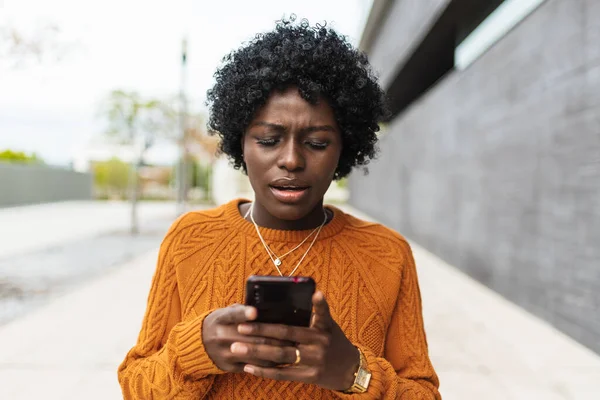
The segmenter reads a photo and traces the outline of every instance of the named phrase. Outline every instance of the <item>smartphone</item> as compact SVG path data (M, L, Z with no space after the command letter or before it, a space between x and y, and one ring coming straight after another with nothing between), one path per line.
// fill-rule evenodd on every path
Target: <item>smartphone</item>
M312 313L312 297L315 292L316 285L313 279L309 277L292 277L260 276L254 275L247 278L245 304L255 307L258 311L257 322L280 324L309 327Z

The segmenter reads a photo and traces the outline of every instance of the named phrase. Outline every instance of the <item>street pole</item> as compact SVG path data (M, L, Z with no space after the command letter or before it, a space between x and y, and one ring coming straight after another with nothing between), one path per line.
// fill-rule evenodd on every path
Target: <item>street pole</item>
M139 232L139 226L137 209L138 197L138 162L137 158L136 151L135 135L131 126L130 129L131 151L132 149L131 160L129 178L130 198L131 204L131 222L130 233L133 235L137 235Z
M187 40L185 37L182 42L181 75L180 100L180 133L179 148L178 177L177 181L178 185L177 190L177 215L182 215L185 211L186 207L187 187L187 176L186 153L187 104L186 93L185 93L187 77Z

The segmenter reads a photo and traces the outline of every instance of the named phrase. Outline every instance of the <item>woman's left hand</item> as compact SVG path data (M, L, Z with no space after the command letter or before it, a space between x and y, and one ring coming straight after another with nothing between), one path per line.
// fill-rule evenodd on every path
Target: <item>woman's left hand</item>
M315 384L326 389L339 390L345 390L352 386L354 379L354 373L358 369L360 355L355 346L350 342L341 329L331 316L328 305L322 293L318 292L313 296L314 312L310 328L282 325L258 323L246 323L238 325L238 332L245 335L270 338L289 341L297 343L297 347L285 346L258 345L238 342L232 344L231 351L243 357L248 362L243 371L256 376L278 380L294 381ZM269 368L261 367L255 364L264 364L264 361L274 362L285 366ZM300 361L295 364L299 350Z

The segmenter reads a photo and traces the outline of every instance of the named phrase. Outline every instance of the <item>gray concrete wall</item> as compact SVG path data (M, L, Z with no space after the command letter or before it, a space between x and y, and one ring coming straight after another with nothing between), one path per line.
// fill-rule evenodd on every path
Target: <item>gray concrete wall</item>
M392 122L381 144L382 151L379 160L370 164L370 175L354 174L350 182L352 204L380 219L516 303L548 321L590 348L600 353L600 0L548 0L466 70L452 72Z
M74 171L44 166L10 164L0 163L0 207L70 200L91 200L93 195L93 179L91 174L79 173Z
M430 27L450 2L450 0L395 0L386 13L387 15L379 31L377 40L374 41L368 54L371 63L375 70L381 72L380 79L383 85L388 86L391 81L396 70L419 43L427 33ZM389 68L393 65L397 68Z

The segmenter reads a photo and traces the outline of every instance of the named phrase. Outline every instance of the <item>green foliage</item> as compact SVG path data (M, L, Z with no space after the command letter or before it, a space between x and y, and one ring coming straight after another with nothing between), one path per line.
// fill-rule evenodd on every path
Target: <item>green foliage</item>
M103 197L110 197L125 198L127 195L127 191L129 179L130 165L117 158L113 158L103 162L96 162L92 164L92 168L94 175L94 182L97 192Z
M182 148L185 153L184 157L187 161L186 186L186 194L195 193L206 197L210 190L211 167L194 165L198 158L203 156L203 161L212 161L213 154L217 151L218 139L206 135L204 114L186 111L184 115L181 110L186 110L179 97L159 99L145 97L135 92L120 90L114 90L105 97L98 114L108 124L104 134L106 138L121 144L134 145L140 152L134 156L139 160L143 160L147 150L152 147L157 139L172 141ZM138 186L134 192L146 198L160 194L160 184L164 183L168 190L166 181L171 181L174 176L157 177L157 170L151 171L145 170L142 179L137 179L130 183ZM118 185L105 183L104 171L100 170L95 173L98 175L96 185L105 191L110 187L113 192ZM170 182L172 187L179 186L174 182ZM185 126L185 134L181 134Z
M0 152L0 162L16 163L31 164L42 164L43 160L38 156L34 153L28 154L24 152L8 150L3 150L5 151Z
M192 187L197 187L202 189L206 193L208 193L210 188L210 182L212 174L212 165L204 165L197 163L192 163L192 175Z
M174 130L176 126L176 120L172 117L170 108L162 101L155 99L146 99L136 92L129 92L121 90L113 90L105 99L100 110L100 115L106 120L108 127L106 132L107 136L112 137L125 144L131 144L135 139L140 137L144 139L147 148L149 147L157 136L165 136L165 132L170 132Z

